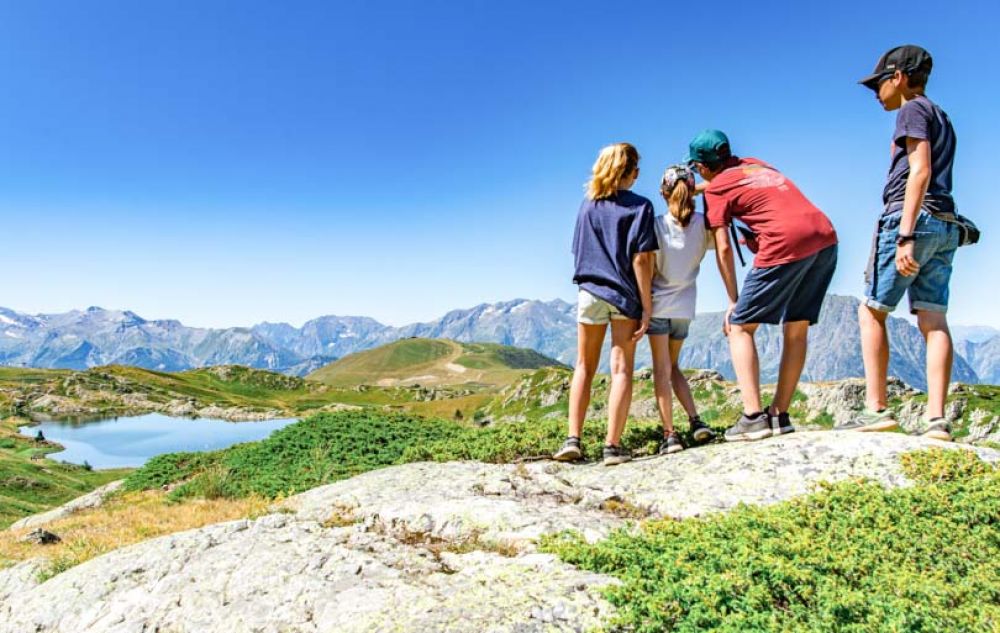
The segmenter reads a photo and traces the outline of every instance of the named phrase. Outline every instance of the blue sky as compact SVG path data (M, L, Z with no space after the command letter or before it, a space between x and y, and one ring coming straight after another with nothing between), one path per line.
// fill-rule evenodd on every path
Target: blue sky
M961 209L983 228L984 243L958 252L952 287L952 322L1000 326L995 240L1000 231L995 204L998 82L989 76L1000 9L995 2L905 2L890 12L868 2L674 4L659 2L388 2L40 1L0 3L0 247L0 305L28 312L53 312L96 305L203 326L247 325L264 320L298 323L322 314L364 314L392 324L432 319L453 308L515 297L574 299L569 245L583 184L600 146L624 139L639 146L644 170L635 190L654 199L661 169L681 157L691 136L709 126L728 131L736 152L773 162L833 219L843 242L833 291L858 295L885 172L894 115L883 112L871 93L855 84L887 47L902 43L923 44L936 58L928 93L948 111L957 129L956 196ZM721 309L725 296L710 258L702 269L699 310Z

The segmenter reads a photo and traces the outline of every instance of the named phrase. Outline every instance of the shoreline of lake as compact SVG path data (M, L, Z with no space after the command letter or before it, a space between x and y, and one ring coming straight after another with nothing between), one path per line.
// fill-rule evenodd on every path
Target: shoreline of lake
M261 440L277 430L298 421L298 418L280 418L251 422L236 422L217 418L168 416L158 412L135 416L104 416L96 420L67 419L61 415L58 419L31 418L18 429L21 434L29 438L41 431L47 442L61 446L62 450L47 453L45 457L52 460L90 466L96 469L125 468L139 467L156 455L178 452L205 452L222 449L241 443Z

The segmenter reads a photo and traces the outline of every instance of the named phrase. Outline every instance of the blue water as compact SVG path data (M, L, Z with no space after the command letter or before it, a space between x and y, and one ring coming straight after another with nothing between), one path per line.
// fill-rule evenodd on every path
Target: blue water
M139 467L153 456L166 453L188 451L209 451L228 447L239 443L264 439L274 431L297 421L293 419L282 419L253 422L231 422L223 420L202 418L176 418L158 414L80 422L47 420L35 425L22 427L21 434L34 437L40 429L46 438L64 446L65 450L47 455L51 459L78 464L88 463L95 468Z

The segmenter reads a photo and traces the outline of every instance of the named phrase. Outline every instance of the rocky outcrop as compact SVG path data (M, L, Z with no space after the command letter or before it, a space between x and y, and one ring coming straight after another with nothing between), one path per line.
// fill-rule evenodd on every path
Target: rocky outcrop
M897 459L905 452L930 446L960 447L899 434L801 433L747 445L717 444L670 456L643 459L611 469L594 464L577 466L548 462L501 465L475 463L413 464L376 471L292 497L268 516L206 527L145 542L102 556L35 586L37 563L26 563L0 573L0 633L40 632L209 631L340 632L369 631L585 631L597 625L611 612L599 591L613 580L574 568L535 550L539 535L571 528L594 540L641 517L687 517L730 509L740 503L772 503L807 492L816 482L865 477L889 486L908 485ZM974 447L985 460L998 462L1000 452Z
M37 527L62 519L79 512L100 507L108 497L122 487L123 480L111 482L100 487L57 508L38 514L26 517L13 523L8 529L13 531Z

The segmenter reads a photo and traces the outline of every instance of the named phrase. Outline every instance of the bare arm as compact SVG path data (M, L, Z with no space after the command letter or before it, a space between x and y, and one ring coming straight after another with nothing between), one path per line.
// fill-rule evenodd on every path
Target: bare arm
M655 269L654 252L640 252L633 257L633 265L642 304L642 316L639 328L633 336L634 341L640 340L648 328L652 310L652 279Z
M728 336L729 326L729 317L733 310L738 299L738 290L733 252L730 242L727 227L714 228L716 261L729 299L729 306L724 319L723 330Z
M907 137L906 142L906 150L908 155L909 173L907 180L901 220L899 227L899 233L905 235L911 235L915 228L917 220L931 177L931 153L929 140L917 139ZM919 271L919 265L913 257L913 241L897 247L896 262L898 271L904 275L912 275Z
M713 230L716 249L716 261L731 304L734 304L738 298L738 289L737 285L733 251L729 238L727 227L720 227Z

